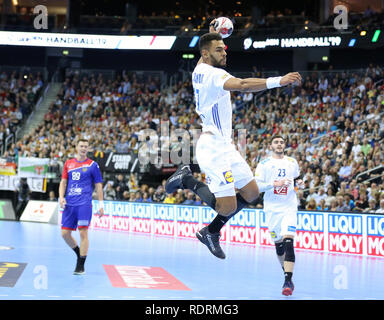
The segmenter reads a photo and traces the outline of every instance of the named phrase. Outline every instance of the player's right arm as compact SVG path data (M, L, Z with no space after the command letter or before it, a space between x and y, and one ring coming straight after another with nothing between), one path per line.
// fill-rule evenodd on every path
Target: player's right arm
M64 208L66 204L65 196L68 180L68 172L67 161L66 161L63 168L62 177L59 186L59 201L60 207L64 209Z
M60 207L63 208L64 208L66 204L65 195L66 190L67 186L67 179L61 179L59 187L59 199Z
M300 84L302 79L299 73L295 72L291 72L293 73L289 73L282 77L266 78L246 78L244 79L233 77L227 80L224 84L223 89L229 91L254 92L262 91L266 89L270 89L274 87L280 87L295 83Z

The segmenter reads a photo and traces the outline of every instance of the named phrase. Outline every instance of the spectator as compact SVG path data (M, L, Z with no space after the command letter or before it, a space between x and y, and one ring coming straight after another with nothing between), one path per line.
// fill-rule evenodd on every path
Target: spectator
M126 182L125 181L123 174L119 174L118 173L117 178L113 184L115 186L114 188L116 193L115 198L117 200L124 200L123 197L124 192L129 191L129 189Z
M366 213L375 213L377 210L378 209L376 205L376 201L375 199L371 199L369 200L368 201L369 205L368 208L364 209L363 212Z
M167 194L163 202L164 203L168 204L172 204L176 203L176 198L174 194Z
M384 199L383 199L381 200L380 201L380 207L374 212L377 213L384 214Z
M336 211L341 212L346 212L351 211L350 207L349 206L345 204L345 200L344 200L343 196L339 195L338 197L337 195L337 202Z
M306 209L307 210L315 210L317 209L316 204L316 200L315 202L314 198L310 198L307 204Z
M323 211L328 211L329 208L327 207L325 203L325 199L324 198L320 199L320 200L316 209L316 210Z
M182 203L182 204L187 205L193 205L195 201L194 200L194 193L193 193L189 191L187 193L187 197Z
M152 199L154 203L155 202L164 202L164 201L166 197L164 189L164 188L162 185L158 187L155 192Z
M325 199L325 204L327 207L331 207L331 205L332 201L336 200L336 198L334 194L334 190L333 192L332 188L328 188L327 193L327 197Z
M108 182L105 187L104 190L104 200L116 200L116 192L114 188L113 187L111 182Z
M359 198L357 199L355 203L355 207L354 210L357 211L362 212L366 209L369 208L369 204L367 196L365 192L360 192L359 194Z

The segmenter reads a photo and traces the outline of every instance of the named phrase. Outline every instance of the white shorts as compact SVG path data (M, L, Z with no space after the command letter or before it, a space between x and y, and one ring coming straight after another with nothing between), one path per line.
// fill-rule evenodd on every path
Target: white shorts
M297 218L297 211L291 210L293 211L279 212L280 213L272 212L266 212L267 216L268 226L269 231L273 241L276 242L281 240L285 236L296 236Z
M207 183L210 190L217 197L236 196L235 189L241 189L254 179L252 172L248 164L238 151L236 149L234 145L210 134L202 134L199 139L196 145L196 159L202 172L206 174Z

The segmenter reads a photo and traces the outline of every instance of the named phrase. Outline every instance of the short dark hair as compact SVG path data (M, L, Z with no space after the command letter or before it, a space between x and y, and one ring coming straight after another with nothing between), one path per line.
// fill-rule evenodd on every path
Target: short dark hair
M84 138L80 138L77 142L77 144L75 145L77 145L81 142L85 142L89 144L89 141L88 140Z
M200 52L204 49L208 49L211 43L211 41L218 40L218 41L222 40L222 36L218 33L213 32L211 33L207 33L200 37L199 44L199 48Z
M273 141L273 140L278 139L278 138L283 140L286 145L287 143L287 139L281 135L277 134L275 135L273 135L270 140L271 145Z

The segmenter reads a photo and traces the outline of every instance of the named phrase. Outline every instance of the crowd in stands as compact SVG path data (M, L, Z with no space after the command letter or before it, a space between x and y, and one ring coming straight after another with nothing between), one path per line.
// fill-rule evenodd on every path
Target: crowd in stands
M350 211L384 213L384 181L383 177L384 151L384 81L384 69L380 66L369 65L366 69L357 71L327 72L309 72L303 75L302 86L280 88L259 93L232 93L234 142L244 154L252 169L269 154L268 141L275 134L281 134L288 138L286 154L296 158L304 175L305 190L298 190L299 208L306 210ZM18 156L49 157L59 177L65 160L75 155L75 143L80 136L89 139L92 154L97 151L124 153L132 151L138 153L147 142L142 136L145 129L153 129L161 138L161 123L169 123L169 133L181 128L190 133L200 128L200 121L194 110L193 92L190 80L164 87L159 78L152 76L140 76L135 73L122 73L111 79L95 74L84 75L73 71L65 80L55 102L51 105L40 127L22 137L5 152L8 157ZM124 175L105 175L104 194L106 200L117 200L172 203L201 204L201 200L188 190L181 190L172 195L166 195L164 188L165 180L154 177L153 183L142 183L140 173ZM169 148L176 147L181 141L171 139ZM204 181L204 174L195 171L196 178ZM240 138L240 132L246 132L245 146ZM261 207L261 196L252 206ZM36 82L28 79L31 90Z
M10 72L2 71L0 75L0 150L2 153L5 149L7 138L11 136L13 138L10 142L14 141L16 133L21 127L33 110L34 103L36 103L43 86L43 79L41 73L17 72L16 71Z

